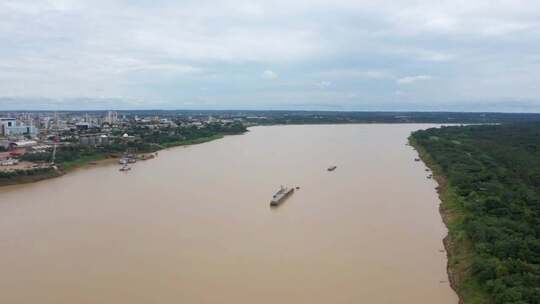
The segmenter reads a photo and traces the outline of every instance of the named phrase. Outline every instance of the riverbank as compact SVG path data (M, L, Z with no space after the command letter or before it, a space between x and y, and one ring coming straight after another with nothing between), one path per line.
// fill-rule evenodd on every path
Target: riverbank
M122 154L100 153L81 157L75 160L62 163L57 166L57 169L51 168L37 170L30 170L27 172L19 172L10 177L4 177L0 176L0 187L37 182L43 180L58 177L77 169L86 167L94 163L101 164L120 158ZM223 138L229 135L240 135L246 133L230 134L218 134L211 136L175 142L165 143L155 147L160 147L140 154L143 154L157 152L161 150L180 146L184 146L200 144ZM28 174L31 171L33 173Z
M459 304L485 304L489 303L488 296L480 289L479 284L471 275L472 258L473 256L471 242L466 238L462 227L465 216L465 213L457 195L438 165L424 148L420 145L411 137L409 137L409 143L418 153L419 157L432 172L434 180L439 184L436 189L441 202L439 208L442 219L448 230L448 235L442 240L447 254L447 271L450 284L459 297Z
M40 168L42 169L24 170L18 170L10 172L10 176L4 176L4 173L0 178L0 187L37 182L46 179L57 177L63 175L63 172L56 170L52 168Z
M218 134L211 136L207 137L203 137L190 140L186 140L182 141L167 143L161 145L162 147L167 148L175 147L180 146L191 145L204 143L218 139L222 138L226 135L240 135L244 133L239 133L241 134Z

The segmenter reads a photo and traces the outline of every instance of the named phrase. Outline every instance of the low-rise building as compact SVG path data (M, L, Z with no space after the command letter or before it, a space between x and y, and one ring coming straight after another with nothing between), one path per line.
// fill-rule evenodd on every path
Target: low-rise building
M11 152L0 152L0 161L4 161L11 158L10 153Z
M13 166L18 164L20 160L9 158L8 159L0 160L0 166Z
M37 145L37 142L32 140L21 140L19 141L15 141L10 143L10 147L13 149L22 148L30 148Z
M88 135L81 135L79 138L79 144L82 145L89 146L87 145L94 146L98 145L105 146L110 144L110 137L104 134L90 134Z

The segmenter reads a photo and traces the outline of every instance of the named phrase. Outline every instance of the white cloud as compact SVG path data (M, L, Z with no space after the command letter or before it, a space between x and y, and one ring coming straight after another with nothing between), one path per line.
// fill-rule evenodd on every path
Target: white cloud
M432 78L432 76L426 75L417 75L415 76L408 76L400 78L396 80L397 84L402 85L406 85L415 83L421 81L431 80Z
M265 70L264 72L263 70L262 77L265 79L273 80L278 78L278 75L274 72L271 70Z
M540 47L540 0L443 0L439 1L419 0L335 0L261 1L224 0L148 1L86 0L0 0L0 96L89 97L128 97L141 101L164 100L172 103L197 102L201 87L206 87L205 98L217 104L226 103L230 100L254 100L268 90L286 100L308 98L303 92L315 86L333 89L313 90L321 97L309 96L310 100L324 101L325 97L335 103L349 94L357 94L359 99L378 101L393 100L396 82L411 99L442 103L449 96L465 99L489 100L507 98L538 100L540 93L540 63L537 52ZM429 86L414 86L414 93L411 84L432 79L432 75L444 75L445 82L432 80ZM279 86L269 86L260 79L279 79Z
M319 73L319 75L327 77L340 78L356 78L377 79L393 79L394 77L392 72L388 70L364 69L356 69L350 68L348 69L336 69L326 70Z
M319 81L321 82L317 83L317 86L324 89L328 88L332 86L332 82L328 81Z

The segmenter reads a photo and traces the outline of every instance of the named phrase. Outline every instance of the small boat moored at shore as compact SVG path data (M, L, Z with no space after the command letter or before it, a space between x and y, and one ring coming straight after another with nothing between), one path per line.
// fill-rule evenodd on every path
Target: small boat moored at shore
M279 190L274 194L270 202L270 206L274 207L279 205L287 199L294 192L294 188L285 187L281 186Z
M124 172L130 171L131 169L132 168L126 165L125 165L119 169L119 171Z
M151 153L152 154L143 154L138 156L138 159L141 160L147 160L155 158L155 154Z

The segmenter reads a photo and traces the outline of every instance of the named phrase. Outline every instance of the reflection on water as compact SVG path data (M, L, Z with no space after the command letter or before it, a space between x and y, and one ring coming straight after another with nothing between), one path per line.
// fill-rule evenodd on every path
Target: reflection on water
M328 126L289 126L255 127L248 133L186 148L174 148L160 153L157 159L137 163L128 174L120 174L116 165L98 166L80 170L63 177L34 184L0 188L0 303L277 303L452 303L457 303L457 298L446 282L445 253L440 252L445 231L438 212L438 201L432 180L426 179L423 164L413 161L416 153L405 145L409 132L428 125L332 125ZM301 186L280 207L269 208L270 199L280 185ZM332 172L326 171L331 164L339 166Z

